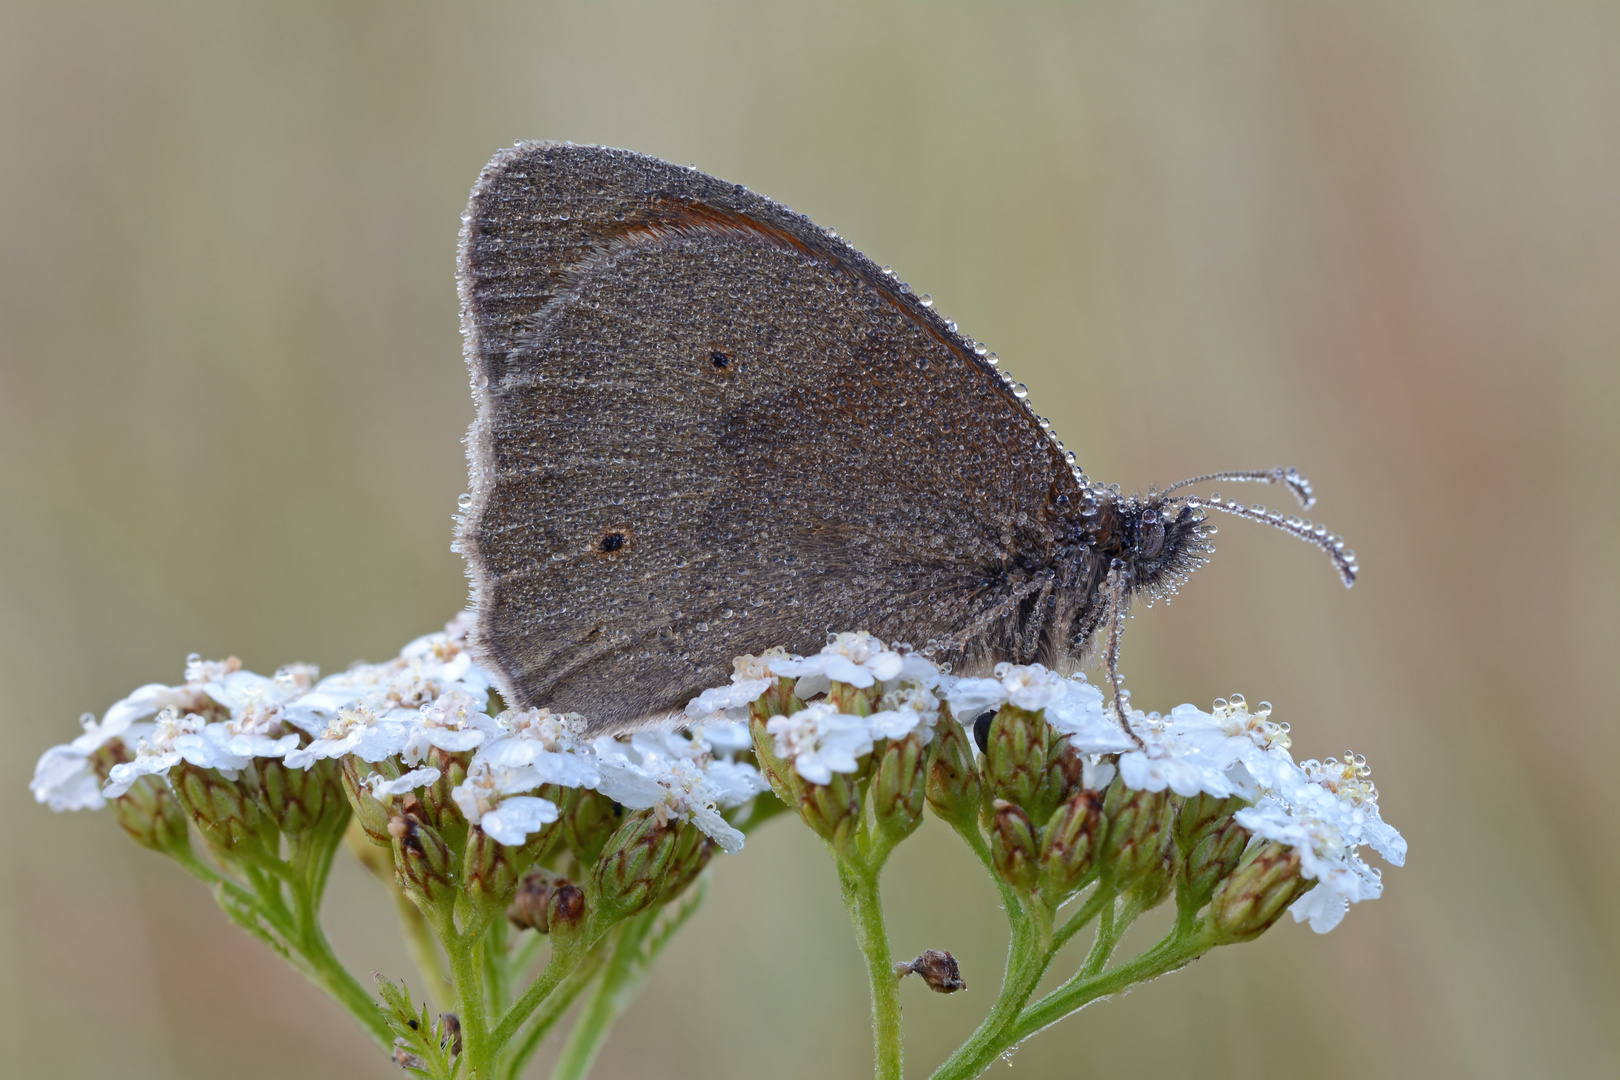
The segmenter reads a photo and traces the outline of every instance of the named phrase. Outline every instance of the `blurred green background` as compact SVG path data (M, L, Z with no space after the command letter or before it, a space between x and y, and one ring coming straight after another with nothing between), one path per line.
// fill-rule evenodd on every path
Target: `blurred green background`
M24 790L37 754L140 682L178 680L186 653L239 654L253 668L383 658L460 609L465 580L448 543L471 411L458 334L453 247L467 190L493 151L522 137L609 143L696 165L784 201L896 269L1005 360L1092 474L1135 489L1216 468L1298 465L1317 485L1322 518L1358 549L1364 579L1347 594L1321 556L1272 531L1223 520L1218 557L1169 608L1137 613L1125 651L1137 702L1160 708L1237 691L1275 702L1301 756L1364 752L1412 857L1325 939L1292 924L1039 1035L1013 1060L1017 1076L1597 1077L1620 1074L1620 823L1614 791L1617 548L1620 351L1620 5L1571 3L542 6L9 4L0 9L0 714L9 751L0 770L0 1054L19 1077L399 1076L320 995L225 920L183 873L126 841L109 814L49 815ZM711 902L671 950L599 1063L600 1077L857 1077L868 1070L865 986L828 862L805 828L779 819L715 867ZM930 822L886 876L897 952L951 948L971 986L951 999L906 987L909 1063L922 1076L980 1019L999 979L1005 932L989 886L946 832ZM407 972L382 895L346 864L329 905L334 938L359 971Z

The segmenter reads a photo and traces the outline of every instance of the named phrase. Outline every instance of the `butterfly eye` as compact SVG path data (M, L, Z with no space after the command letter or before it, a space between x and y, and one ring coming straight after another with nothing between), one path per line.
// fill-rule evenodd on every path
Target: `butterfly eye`
M989 734L991 723L995 715L995 710L988 710L977 716L971 725L971 729L974 741L981 752L987 752Z

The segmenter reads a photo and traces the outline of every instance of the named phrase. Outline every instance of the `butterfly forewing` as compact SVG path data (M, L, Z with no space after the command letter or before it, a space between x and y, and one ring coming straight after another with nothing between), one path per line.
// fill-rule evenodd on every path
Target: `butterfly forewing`
M804 653L819 648L825 629L864 628L888 640L945 643L1005 600L1021 572L1016 553L1049 550L1062 539L1058 502L1076 489L1068 466L1025 407L965 343L854 250L769 201L700 173L622 151L531 143L497 157L475 188L461 250L464 324L480 413L470 438L474 492L458 538L470 567L478 613L477 648L513 702L579 710L606 731L679 709L700 689L727 681L732 657L782 643Z

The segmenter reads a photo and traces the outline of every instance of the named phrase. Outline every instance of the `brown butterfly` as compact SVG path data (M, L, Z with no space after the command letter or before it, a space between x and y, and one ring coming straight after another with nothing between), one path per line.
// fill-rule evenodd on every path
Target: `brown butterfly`
M1282 482L1309 507L1310 486L1292 470L1211 474L1136 498L1088 479L997 362L902 283L827 230L742 186L626 150L527 142L496 155L474 187L460 239L459 276L465 349L479 413L467 437L471 479L455 546L467 559L477 617L473 650L514 706L544 705L584 713L595 733L628 731L675 715L698 691L727 681L733 657L778 645L813 653L829 630L864 629L890 642L906 641L965 672L1002 660L1074 670L1107 625L1107 667L1119 705L1118 636L1129 599L1172 592L1212 551L1206 507L1273 524L1328 551L1348 586L1356 573L1353 554L1322 528L1256 507L1171 492L1192 483L1218 479Z

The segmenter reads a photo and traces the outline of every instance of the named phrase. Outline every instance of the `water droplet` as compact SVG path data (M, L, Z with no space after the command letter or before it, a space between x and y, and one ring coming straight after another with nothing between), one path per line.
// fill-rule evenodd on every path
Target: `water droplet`
M924 293L919 297L919 301L924 308L931 308L933 304L933 299L930 294Z
M471 507L473 499L470 493L463 493L457 498L458 505L463 511Z
M1028 397L1029 392L1027 386L1022 383L1015 383L1012 387L1012 391L1015 397L1022 400Z
M989 364L994 367L999 365L999 355L993 351L988 353L986 359Z

